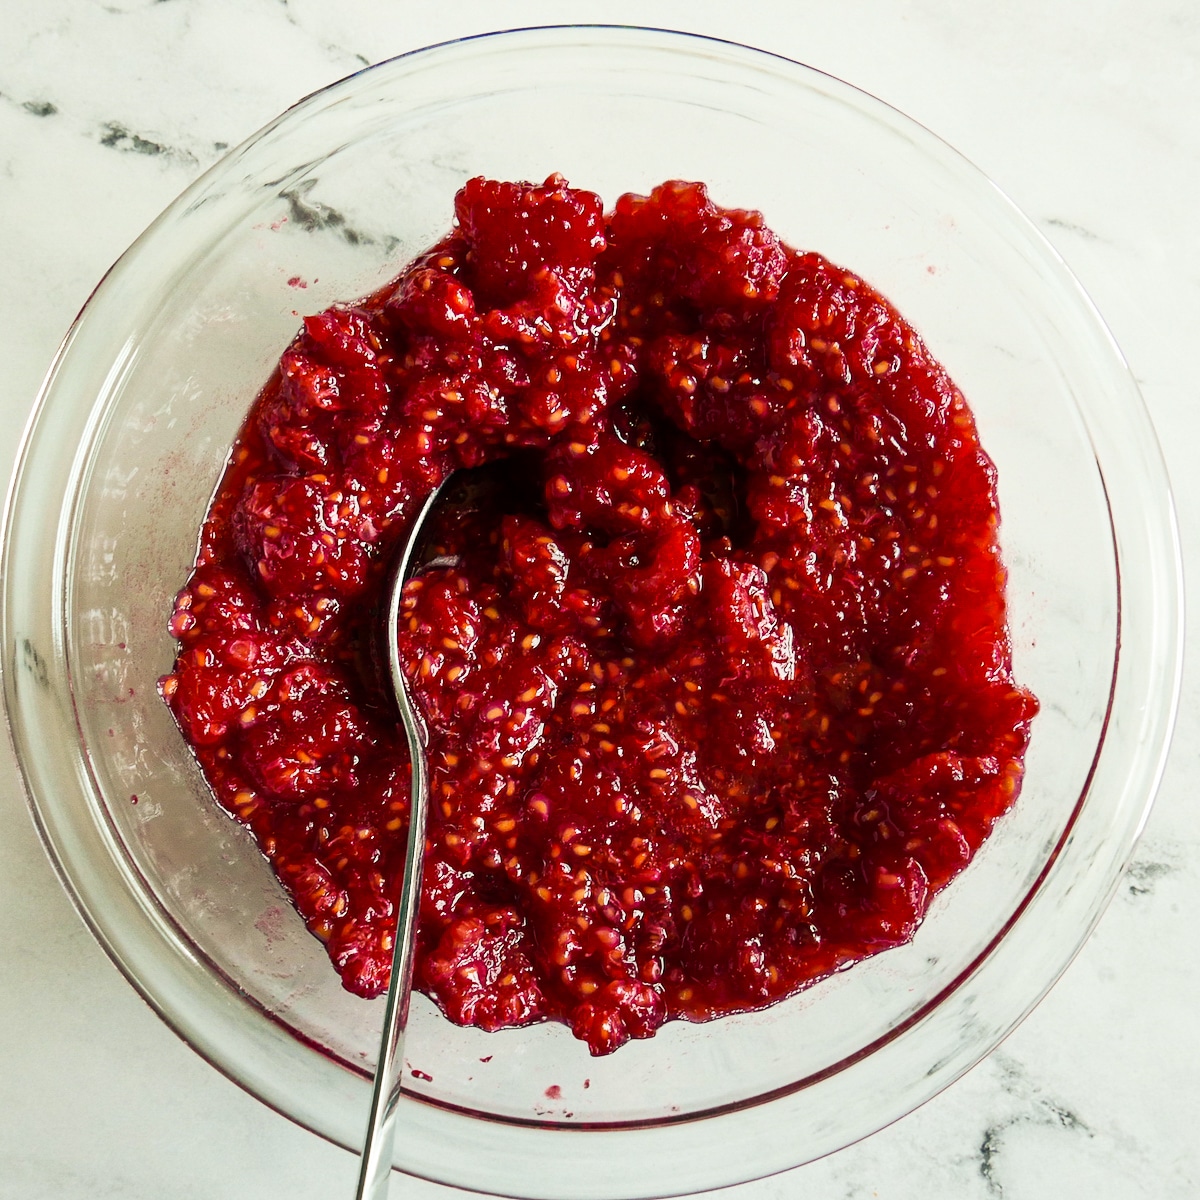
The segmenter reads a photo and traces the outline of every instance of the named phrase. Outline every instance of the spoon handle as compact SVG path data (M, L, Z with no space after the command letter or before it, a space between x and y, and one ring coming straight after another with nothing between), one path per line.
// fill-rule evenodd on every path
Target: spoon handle
M429 785L426 758L426 731L412 701L401 666L397 634L401 596L416 544L428 513L444 488L433 491L412 523L389 580L386 635L391 683L409 747L412 767L409 828L393 950L393 960L368 1123L361 1158L356 1200L387 1200L392 1165L395 1116L400 1095L404 1044L412 985L414 950L426 836Z
M423 751L413 756L412 802L405 872L399 907L391 977L385 1006L382 1034L369 1118L361 1161L356 1200L387 1200L393 1153L395 1115L401 1090L404 1044L411 992L416 918L419 907L428 787Z

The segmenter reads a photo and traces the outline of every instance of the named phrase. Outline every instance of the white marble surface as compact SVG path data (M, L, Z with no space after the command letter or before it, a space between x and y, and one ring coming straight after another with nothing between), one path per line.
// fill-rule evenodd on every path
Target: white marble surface
M994 178L1037 223L1080 277L1126 352L1167 451L1189 568L1200 569L1200 473L1196 469L1200 242L1195 221L1200 180L1200 11L1192 0L1030 0L982 6L951 0L758 0L754 4L546 0L342 0L39 0L0 0L0 419L0 472L7 475L19 432L58 340L108 264L198 172L297 98L363 65L436 40L512 25L595 19L685 28L768 47L826 70L879 95L940 133ZM1131 871L1093 938L1048 998L1000 1050L940 1097L886 1131L817 1164L724 1193L728 1200L1076 1197L1169 1200L1200 1195L1200 939L1200 833L1195 814L1200 676L1189 654L1180 722L1165 783ZM76 918L37 843L6 744L0 756L0 1200L131 1200L349 1196L355 1160L265 1109L202 1062L170 1033L122 980ZM451 1190L416 1183L394 1194L443 1200Z

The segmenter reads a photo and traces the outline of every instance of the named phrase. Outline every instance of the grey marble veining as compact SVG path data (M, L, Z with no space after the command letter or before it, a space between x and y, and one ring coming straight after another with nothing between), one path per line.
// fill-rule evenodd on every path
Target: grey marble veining
M755 4L555 0L432 2L284 0L5 0L0 10L0 403L5 473L54 348L101 274L157 213L201 171L301 96L367 64L427 43L509 25L592 19L686 28L767 47L827 70L880 96L935 130L980 166L1028 213L1080 278L1122 345L1160 434L1176 491L1187 568L1200 573L1199 375L1194 330L1200 326L1200 240L1195 225L1200 185L1200 10L1189 0L1044 0L985 6L942 0L864 0L851 6L767 0ZM1200 987L1200 829L1194 800L1200 742L1200 683L1194 647L1188 655L1179 729L1160 798L1118 894L1088 945L1040 1007L994 1055L921 1110L852 1148L796 1171L720 1193L729 1200L1074 1198L1177 1200L1200 1194L1200 1036L1195 997ZM72 911L40 849L5 745L0 767L0 1200L325 1198L351 1194L355 1162L246 1097L173 1037L111 967ZM431 1200L455 1193L417 1182L396 1193ZM297 216L321 217L297 194Z

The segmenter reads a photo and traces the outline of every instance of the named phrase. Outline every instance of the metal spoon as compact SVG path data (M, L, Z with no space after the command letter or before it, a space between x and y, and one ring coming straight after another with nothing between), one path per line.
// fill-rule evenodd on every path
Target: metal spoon
M440 561L424 559L426 534L434 508L446 504L486 510L504 500L507 506L536 503L538 474L517 453L503 460L452 472L425 500L396 551L386 590L385 622L387 663L391 687L408 743L412 767L409 829L394 941L391 978L387 994L371 1106L361 1159L356 1200L387 1200L393 1158L394 1120L401 1090L404 1044L412 983L416 925L420 901L429 794L426 754L427 734L423 720L413 702L401 664L398 627L403 586L417 568Z
M413 520L406 537L398 549L388 583L385 615L387 656L392 690L409 746L412 768L409 829L394 941L393 959L368 1124L361 1158L356 1200L387 1200L393 1157L395 1115L401 1090L404 1044L411 993L415 936L420 899L429 792L425 725L411 698L401 664L398 640L398 625L402 590L416 563L414 559L431 511L452 480L463 473L455 472L431 493Z

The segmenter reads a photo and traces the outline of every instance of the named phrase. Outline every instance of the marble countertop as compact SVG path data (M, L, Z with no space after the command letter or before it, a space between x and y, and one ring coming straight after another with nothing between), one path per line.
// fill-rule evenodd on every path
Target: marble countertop
M5 428L0 467L8 475L20 430L58 342L97 280L141 230L200 171L296 99L364 65L434 41L507 26L594 19L688 29L769 48L828 71L881 97L938 132L998 182L1053 243L1087 288L1129 359L1163 444L1178 504L1186 566L1200 570L1200 471L1196 470L1200 245L1195 216L1200 183L1200 11L1188 0L1017 0L1005 5L964 5L953 0L864 0L842 5L786 0L731 5L702 0L540 0L389 3L385 0L43 0L38 4L0 2L0 410ZM1093 937L1045 1001L995 1053L935 1100L888 1129L819 1163L723 1193L729 1200L1091 1197L1095 1200L1200 1196L1200 1028L1194 999L1200 980L1194 913L1200 908L1200 827L1195 818L1200 677L1193 652L1187 656L1181 714L1165 781L1128 875ZM0 1200L200 1200L350 1196L357 1162L255 1102L187 1049L128 987L78 920L41 851L6 743L0 760ZM419 1200L444 1200L453 1190L417 1182L392 1191Z

